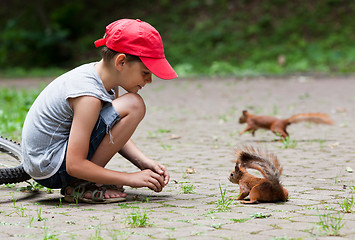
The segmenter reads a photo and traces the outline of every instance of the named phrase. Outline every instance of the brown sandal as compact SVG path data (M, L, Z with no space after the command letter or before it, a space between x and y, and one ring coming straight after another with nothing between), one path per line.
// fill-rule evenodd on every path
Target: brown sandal
M113 198L104 199L104 195L107 189L117 190L123 192L124 190L123 188L119 188L115 185L106 185L98 186L94 183L85 181L80 181L68 186L61 189L61 194L64 195L64 200L71 203L76 203L80 202L91 203L95 204L98 203L110 203L121 202L126 200L127 199L123 197ZM72 189L71 193L69 195L66 191L67 187L71 187ZM91 193L91 198L86 198L83 196L87 193Z

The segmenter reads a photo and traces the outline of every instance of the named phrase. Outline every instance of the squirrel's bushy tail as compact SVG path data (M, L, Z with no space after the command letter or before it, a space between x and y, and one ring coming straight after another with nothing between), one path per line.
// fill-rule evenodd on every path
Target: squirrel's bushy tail
M257 170L262 173L264 177L275 183L280 184L280 177L282 173L282 169L276 156L273 154L265 150L257 149L250 146L246 146L239 149L236 149L235 153L237 156L237 161L240 165L245 167L250 168Z
M315 123L328 124L330 125L334 123L333 122L327 114L321 113L299 113L301 114L296 114L287 119L289 123L297 123L302 121L306 121Z

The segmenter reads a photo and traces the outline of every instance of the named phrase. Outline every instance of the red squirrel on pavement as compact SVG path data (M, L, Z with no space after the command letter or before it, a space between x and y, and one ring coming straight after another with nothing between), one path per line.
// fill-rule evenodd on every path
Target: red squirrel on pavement
M293 115L289 118L285 119L281 119L271 116L267 116L255 115L250 113L246 110L244 110L241 117L239 119L239 124L247 123L246 128L239 134L241 135L246 132L251 131L252 135L254 136L257 129L261 128L270 130L277 135L281 136L284 139L289 136L289 135L286 129L290 124L299 122L304 121L316 123L327 124L331 125L333 122L327 114L321 113L302 113Z
M229 181L239 185L240 189L240 194L237 200L241 200L241 203L247 204L260 202L271 202L286 201L288 198L288 191L284 188L280 182L280 177L283 169L280 165L276 156L273 154L250 147L246 147L235 151L237 158L235 168L236 169L229 174ZM247 172L246 168L258 170L265 178L258 178ZM242 200L249 195L250 200Z

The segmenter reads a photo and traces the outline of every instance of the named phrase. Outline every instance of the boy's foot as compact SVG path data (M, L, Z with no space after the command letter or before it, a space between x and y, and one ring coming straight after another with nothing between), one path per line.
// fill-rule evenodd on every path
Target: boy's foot
M66 187L61 190L62 195L64 195L64 200L73 203L77 202L96 203L109 203L125 201L126 193L122 192L124 191L123 187L119 188L115 185L109 185L97 184L90 182L81 182L76 183L72 184Z

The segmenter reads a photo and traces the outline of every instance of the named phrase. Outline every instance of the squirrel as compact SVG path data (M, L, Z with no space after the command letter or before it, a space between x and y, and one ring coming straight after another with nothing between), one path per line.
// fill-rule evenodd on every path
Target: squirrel
M287 201L288 197L288 191L284 188L280 182L280 178L283 168L281 167L277 158L274 154L249 146L242 149L237 149L235 153L237 157L235 168L235 170L231 172L228 179L231 182L239 185L240 189L240 194L236 199L241 201L241 203L248 204L260 202L270 202ZM265 178L258 178L247 172L246 168L258 170ZM249 195L250 201L242 200Z
M241 117L239 119L239 124L247 123L247 127L238 135L241 135L246 132L251 131L252 135L255 136L255 131L260 128L271 130L275 134L280 136L284 139L289 136L288 132L286 130L287 126L293 123L297 123L302 121L306 121L315 123L319 123L331 125L333 122L327 114L321 113L302 113L293 115L289 118L285 119L281 119L271 116L267 116L255 115L250 113L246 110L244 110Z

